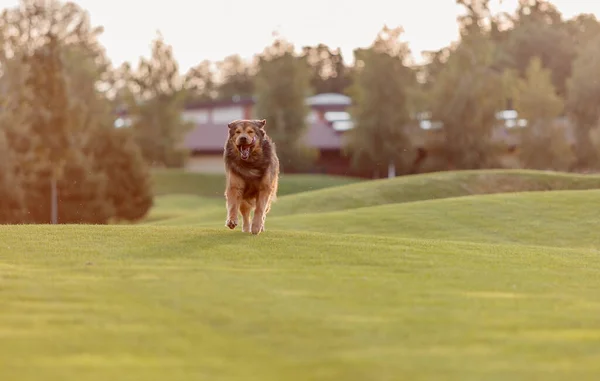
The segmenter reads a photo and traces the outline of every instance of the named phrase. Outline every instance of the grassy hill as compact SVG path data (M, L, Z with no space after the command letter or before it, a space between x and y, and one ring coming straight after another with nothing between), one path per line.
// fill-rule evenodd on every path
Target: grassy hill
M169 170L153 170L154 193L159 196L165 195L180 194L195 195L205 197L217 197L222 198L225 190L225 176L221 174L205 174L176 170L167 169ZM295 175L282 175L280 179L279 190L279 194L283 195L302 192L310 190L314 190L337 185L344 185L362 181L356 178L316 175L293 174Z
M0 234L0 380L54 380L338 380L596 380L600 375L600 332L596 318L600 313L600 239L595 235L600 218L594 207L600 202L599 177L530 172L499 172L435 174L342 185L333 180L319 190L283 195L267 221L267 232L257 237L225 229L222 192L216 197L200 184L186 195L180 188L157 199L156 220L138 226L4 226Z
M363 207L486 194L539 191L600 189L600 176L584 175L539 171L517 170L494 170L492 171L465 171L425 174L370 181L363 181L346 184L338 184L339 179L317 182L322 187L306 182L314 190L283 193L269 214L273 217L301 214L340 211ZM213 225L224 218L224 197L222 192L212 200L187 198L188 206L184 211L170 208L170 202L164 200L162 196L157 198L157 205L147 222L151 223L171 225L192 224L206 224ZM191 179L199 175L187 174ZM179 198L171 194L167 199ZM186 192L180 191L173 191L177 194Z

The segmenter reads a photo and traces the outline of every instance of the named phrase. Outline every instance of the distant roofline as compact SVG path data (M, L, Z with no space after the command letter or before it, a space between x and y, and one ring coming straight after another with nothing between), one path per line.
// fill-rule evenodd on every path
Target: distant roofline
M335 93L321 93L315 95L306 97L306 105L315 110L329 111L334 110L342 111L352 104L351 98L343 94ZM253 106L256 102L257 96L235 96L231 98L211 100L196 101L188 102L184 107L185 111L208 109L216 107L241 106ZM121 116L127 115L127 111L124 105L117 107L116 113Z

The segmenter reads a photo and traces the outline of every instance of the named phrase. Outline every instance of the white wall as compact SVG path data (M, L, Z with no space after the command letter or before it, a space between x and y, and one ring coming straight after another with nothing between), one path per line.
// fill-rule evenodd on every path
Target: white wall
M229 106L227 107L218 107L213 109L212 118L212 122L216 124L228 123L234 120L239 119L244 119L244 106Z
M205 124L209 122L209 111L207 110L185 110L183 113L183 118L187 121L189 121L200 124Z

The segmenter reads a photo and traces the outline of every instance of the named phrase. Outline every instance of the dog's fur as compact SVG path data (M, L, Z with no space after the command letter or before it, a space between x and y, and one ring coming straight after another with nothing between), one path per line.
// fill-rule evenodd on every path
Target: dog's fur
M279 160L276 153L275 145L265 130L266 120L236 120L228 124L229 132L224 148L224 159L226 171L226 188L225 192L227 212L226 226L233 230L238 224L238 212L242 213L242 231L255 234L263 233L266 216L270 209L271 203L275 201L278 188L279 166ZM250 224L250 213L254 209L254 215Z

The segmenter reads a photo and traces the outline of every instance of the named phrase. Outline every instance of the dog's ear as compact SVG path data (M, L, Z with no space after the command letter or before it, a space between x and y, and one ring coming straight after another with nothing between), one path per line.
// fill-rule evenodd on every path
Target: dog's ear
M256 123L259 128L263 133L265 132L266 120L264 119L260 120L257 120Z
M228 133L231 138L234 134L235 128L237 125L238 121L236 120L229 123L228 124Z

